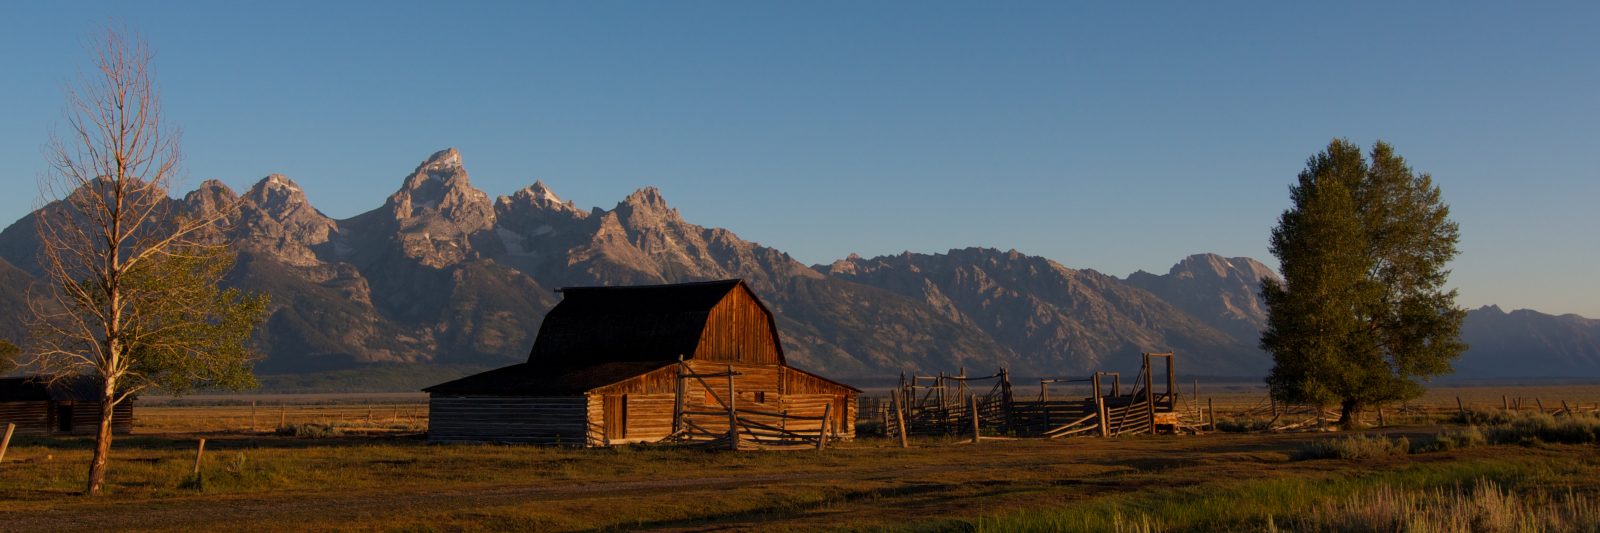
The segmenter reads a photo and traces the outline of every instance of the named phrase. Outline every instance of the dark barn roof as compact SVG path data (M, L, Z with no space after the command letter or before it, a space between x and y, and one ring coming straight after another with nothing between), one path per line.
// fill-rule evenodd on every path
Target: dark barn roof
M0 402L27 401L99 401L101 380L93 376L80 375L63 377L51 384L49 376L35 376L0 378Z
M612 362L559 371L555 371L532 363L522 363L469 376L423 389L425 392L447 394L486 394L520 396L559 396L578 395L595 388L611 384L662 368L673 363L641 362Z
M478 374L422 389L426 392L447 394L572 395L628 379L678 362L680 357L693 357L712 310L744 282L739 279L665 285L608 287L572 287L560 289L564 298L545 316L527 362Z
M712 309L743 282L736 279L717 281L663 285L616 287L574 287L562 289L563 299L545 317L528 361L552 368L563 368L612 362L676 362L680 355L692 358Z

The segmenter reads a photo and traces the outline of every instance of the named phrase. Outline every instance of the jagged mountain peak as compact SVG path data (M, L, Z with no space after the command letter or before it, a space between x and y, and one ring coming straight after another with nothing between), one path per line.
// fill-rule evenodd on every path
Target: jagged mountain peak
M302 189L292 179L280 174L270 174L260 180L244 195L246 199L268 214L275 217L282 217L302 208L310 205Z
M337 233L336 222L312 206L299 186L292 180L280 174L271 174L258 181L243 194L238 206L239 216L236 237L246 248L271 256L286 264L298 266L313 266L321 262L312 248L329 241Z
M460 153L452 147L435 153L415 169L405 180L402 188L391 196L386 205L394 219L398 221L434 215L466 230L486 229L494 220L493 204L486 193L472 186L468 174L462 165Z
M207 179L202 181L194 192L203 191L215 191L222 192L226 194L234 194L234 191L228 185L217 179Z
M457 169L463 167L461 156L459 152L456 148L451 147L436 152L428 157L418 169L427 169L440 170Z
M302 191L298 184L288 177L282 174L274 173L268 175L257 182L252 188L252 190L272 191L282 191L288 193L301 193Z
M1238 277L1255 282L1264 277L1277 278L1276 273L1264 264L1251 258L1245 257L1227 258L1214 253L1201 253L1188 256L1171 267L1167 275L1188 278L1206 277L1211 278L1223 278Z
M653 186L647 186L637 190L628 196L620 205L625 205L638 208L643 207L648 207L654 209L665 210L670 208L658 188Z
M1156 295L1216 328L1240 339L1251 339L1256 337L1266 321L1266 307L1260 296L1260 283L1263 278L1276 279L1276 274L1264 264L1246 257L1226 258L1214 253L1202 253L1188 256L1173 265L1165 275L1156 275L1140 270L1129 275L1126 281Z
M232 205L237 201L238 195L229 187L217 179L209 179L204 181L194 190L185 195L182 202L186 208L195 212L206 213L214 212Z
M625 227L641 228L684 223L678 211L669 205L656 187L648 186L637 190L617 205L609 215L616 216Z
M460 155L454 147L434 153L424 161L405 179L402 190L415 191L421 189L433 189L433 186L441 185L445 188L464 187L470 188L470 181L461 160Z
M537 210L565 212L574 214L580 218L589 214L577 208L573 202L561 199L541 180L536 180L534 184L516 191L509 196L502 196L497 199L497 205L499 209L514 209L520 206L532 207Z

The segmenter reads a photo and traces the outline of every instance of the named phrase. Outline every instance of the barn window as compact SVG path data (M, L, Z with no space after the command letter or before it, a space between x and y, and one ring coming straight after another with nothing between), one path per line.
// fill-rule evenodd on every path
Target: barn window
M765 391L756 391L755 394L755 403L766 403L766 398Z

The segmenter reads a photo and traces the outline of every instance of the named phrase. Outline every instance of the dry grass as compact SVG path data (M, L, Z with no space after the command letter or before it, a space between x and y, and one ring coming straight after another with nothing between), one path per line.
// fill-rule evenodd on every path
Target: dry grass
M1298 518L1282 522L1293 530L1338 532L1373 531L1400 531L1465 533L1484 532L1600 531L1600 500L1590 495L1568 491L1555 493L1535 488L1520 494L1490 480L1476 480L1471 485L1427 490L1403 490L1386 486L1324 503Z
M1293 454L1292 458L1297 460L1326 459L1370 460L1411 453L1411 442L1405 437L1398 437L1354 435L1345 437L1318 440L1308 444Z
M337 428L352 434L389 435L414 434L427 431L427 403L412 402L398 403L392 402L357 404L330 403L322 404L279 403L255 405L241 404L194 406L140 406L135 409L137 434L186 435L273 433L279 428L308 424L318 424Z
M1290 456L1319 442L1347 437L1328 434L1245 434L987 442L973 446L954 438L914 438L911 450L901 450L885 439L864 439L822 452L732 454L644 446L594 450L500 445L427 445L417 432L425 427L425 405L415 404L285 406L286 428L320 427L339 434L315 438L277 435L278 408L257 407L257 431L249 431L249 405L140 408L137 435L118 439L111 470L108 498L93 500L74 495L81 489L89 448L87 439L17 439L0 469L0 522L21 529L169 528L187 530L270 529L495 529L560 531L599 529L768 529L1069 530L1260 529L1335 502L1389 486L1408 493L1470 487L1483 478L1526 502L1544 502L1524 489L1536 485L1552 487L1551 498L1600 490L1600 450L1591 445L1493 446L1429 427L1400 430L1412 443L1461 442L1424 455L1388 454L1357 460L1291 461ZM190 477L197 437L208 437L203 486Z
M1514 412L1538 412L1553 413L1566 407L1581 413L1600 413L1600 384L1564 384L1560 385L1515 385L1443 386L1430 388L1422 397L1399 405L1384 405L1384 425L1395 426L1436 424L1454 421L1459 418L1458 412L1462 407L1469 412L1501 412L1506 405ZM1194 418L1209 403L1215 410L1215 417L1219 427L1227 431L1257 431L1267 429L1269 420L1279 425L1308 421L1287 416L1274 421L1270 415L1271 405L1264 384L1222 384L1208 385L1203 383L1196 389L1186 385L1181 387L1180 410ZM1363 413L1362 420L1365 425L1374 426L1379 424L1377 409Z

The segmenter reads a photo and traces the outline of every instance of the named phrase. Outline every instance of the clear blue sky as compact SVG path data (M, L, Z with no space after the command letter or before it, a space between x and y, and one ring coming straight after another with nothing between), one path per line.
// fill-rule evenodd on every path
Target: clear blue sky
M441 147L459 147L476 186L500 196L540 179L581 206L609 207L639 186L654 185L693 223L723 227L816 264L854 253L936 252L972 245L1010 248L1121 276L1138 269L1161 272L1187 253L1211 252L1266 260L1267 233L1287 203L1287 187L1306 159L1337 135L1364 144L1384 138L1441 184L1464 233L1453 279L1466 306L1489 304L1600 317L1600 214L1600 29L1600 3L1283 3L763 2L358 3L354 2L11 2L0 2L0 174L13 192L0 198L0 218L9 223L30 209L48 133L61 122L62 87L88 65L91 37L111 20L141 33L154 46L169 119L184 128L189 186L215 177L239 189L274 171L299 180L316 206L341 219L378 206L420 160Z

